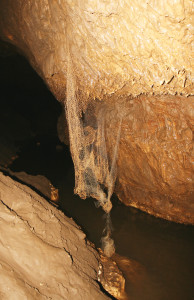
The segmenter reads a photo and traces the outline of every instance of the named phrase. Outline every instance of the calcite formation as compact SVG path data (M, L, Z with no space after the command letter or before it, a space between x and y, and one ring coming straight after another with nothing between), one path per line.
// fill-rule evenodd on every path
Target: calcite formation
M44 80L59 101L65 102L66 96L66 90L68 57L71 58L73 72L75 79L77 97L81 111L87 111L87 107L97 99L104 105L109 113L106 131L107 147L110 158L112 146L115 142L115 130L118 126L117 114L121 114L123 118L118 165L117 193L121 201L155 215L174 221L194 224L194 218L192 198L193 194L192 161L193 146L192 135L194 106L193 91L193 59L192 54L193 36L192 11L193 1L189 0L169 0L107 1L103 0L97 1L45 0L41 1L35 0L2 0L0 4L0 37L13 45L28 58L31 64ZM97 111L95 107L93 114Z

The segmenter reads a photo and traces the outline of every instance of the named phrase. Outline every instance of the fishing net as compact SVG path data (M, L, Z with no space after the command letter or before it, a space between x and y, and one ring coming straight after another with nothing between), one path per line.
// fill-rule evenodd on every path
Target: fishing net
M104 244L109 244L110 247L106 247L107 256L110 256L113 251L114 242L110 237L111 230L110 225L110 212L112 207L111 198L114 188L117 173L116 166L116 162L119 144L121 127L121 119L120 122L119 127L112 155L112 160L110 163L107 154L105 135L105 116L104 106L98 110L98 112L95 124L92 124L91 119L88 120L81 108L77 97L77 93L76 78L75 80L73 65L70 53L68 53L67 74L65 109L69 132L70 146L75 172L75 192L82 198L92 197L96 199L99 206L101 206L107 215Z

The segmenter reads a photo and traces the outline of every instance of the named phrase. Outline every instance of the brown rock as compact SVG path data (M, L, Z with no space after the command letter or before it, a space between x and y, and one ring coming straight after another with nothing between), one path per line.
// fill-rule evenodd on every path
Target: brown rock
M85 239L85 235L75 223L72 219L68 218L45 200L29 188L0 173L0 261L0 297L2 300L7 299L72 299L95 299L110 299L102 293L97 283L97 275L99 260L99 256L92 246Z
M122 273L119 269L116 262L115 263L114 258L118 256L117 254L113 255L113 259L106 256L102 251L101 249L98 249L100 254L101 262L99 266L98 275L98 280L102 285L105 290L110 294L117 299L123 300L127 300L128 299L125 292L125 278L124 278Z
M68 52L70 52L79 89L87 95L91 95L102 99L104 95L115 93L136 95L154 92L158 94L165 93L190 95L193 91L193 85L192 81L193 71L192 58L191 60L193 35L192 28L192 0L179 1L175 6L174 2L156 1L135 1L131 2L123 1L119 5L117 1L88 1L68 0L60 1L53 0L49 1L19 0L1 0L0 7L0 37L14 45L28 58L32 65L44 79L59 100L65 100L65 94L67 63ZM82 98L82 103L87 99Z
M64 102L66 96L67 68L68 60L72 62L71 72L75 78L77 97L82 111L86 111L87 105L97 98L103 100L109 115L107 119L107 141L109 156L111 157L118 125L118 115L123 117L118 166L118 176L117 193L121 201L155 215L178 222L194 223L192 163L192 156L193 97L186 97L193 95L193 71L192 46L193 41L192 22L192 0L179 1L174 6L174 2L158 1L124 1L120 2L116 1L77 1L67 0L62 1L2 0L0 4L0 37L15 46L27 57L31 64L45 81L58 100Z
M126 204L133 206L149 213L172 221L186 223L194 224L193 179L193 142L192 131L194 124L193 114L194 108L194 97L167 96L152 96L148 97L143 95L134 99L126 98L111 102L107 105L106 112L106 133L108 150L111 157L112 149L115 143L118 124L122 117L122 127L118 158L118 180L116 190L120 200Z

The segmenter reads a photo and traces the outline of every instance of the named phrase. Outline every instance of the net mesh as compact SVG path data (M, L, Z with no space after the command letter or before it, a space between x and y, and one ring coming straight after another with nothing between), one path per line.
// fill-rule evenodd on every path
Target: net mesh
M111 164L108 160L105 137L105 117L104 106L98 110L98 112L95 126L91 126L88 121L84 116L82 109L81 110L77 96L77 89L72 60L71 57L70 52L68 52L67 75L65 109L69 132L70 144L70 148L74 164L75 174L75 191L81 198L92 197L96 199L99 206L101 206L107 215L106 227L105 231L106 233L103 239L104 250L109 257L114 251L114 242L111 238L110 217L110 212L112 207L111 198L113 192L117 173L116 162L119 144L122 119L120 122L116 140L112 155L112 159Z

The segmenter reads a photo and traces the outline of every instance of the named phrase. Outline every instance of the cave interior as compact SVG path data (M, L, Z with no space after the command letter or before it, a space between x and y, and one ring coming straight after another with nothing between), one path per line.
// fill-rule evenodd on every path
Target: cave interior
M81 227L86 234L88 239L94 243L97 248L101 246L100 242L105 224L104 211L100 208L96 208L94 199L83 200L73 193L74 185L74 169L68 145L61 142L57 134L57 121L62 111L61 105L53 96L43 81L31 67L25 58L18 54L5 52L0 57L0 147L0 170L6 174L10 172L25 172L33 176L41 175L49 179L53 186L59 190L59 200L55 205L68 216L73 218ZM193 263L194 243L193 227L174 223L151 216L134 208L123 205L114 194L113 199L113 208L111 214L113 226L113 235L117 253L141 263L148 271L149 282L142 284L141 289L139 286L132 289L129 282L127 283L128 293L134 295L134 299L192 299L193 289L194 267Z

